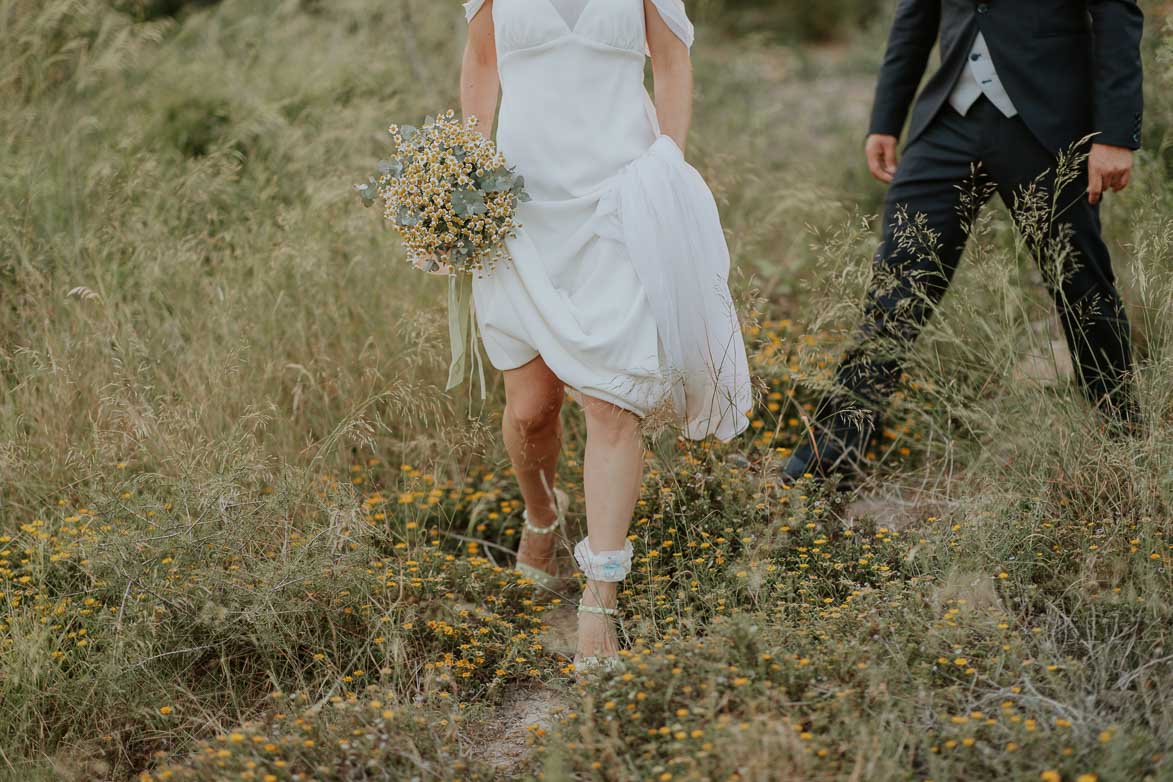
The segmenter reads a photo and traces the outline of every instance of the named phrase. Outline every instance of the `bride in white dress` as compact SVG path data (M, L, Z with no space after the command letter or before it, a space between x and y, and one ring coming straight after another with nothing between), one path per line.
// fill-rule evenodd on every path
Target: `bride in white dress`
M584 478L588 535L574 549L588 583L579 607L577 670L618 664L616 586L630 572L632 549L626 535L639 494L644 454L639 419L661 409L676 416L686 437L730 439L745 429L751 396L745 349L728 288L729 256L713 198L700 176L683 159L692 111L691 47L693 31L680 0L472 0L464 5L470 29L462 69L462 112L488 134L501 92L497 147L523 177L533 201L519 206L521 228L508 245L510 259L474 281L475 310L489 361L504 374L506 398L503 433L525 504L525 530L518 554L518 569L542 586L553 588L554 535L565 513L565 495L554 489L561 442L560 410L568 388L584 408L587 426ZM651 56L655 103L644 88L645 55Z

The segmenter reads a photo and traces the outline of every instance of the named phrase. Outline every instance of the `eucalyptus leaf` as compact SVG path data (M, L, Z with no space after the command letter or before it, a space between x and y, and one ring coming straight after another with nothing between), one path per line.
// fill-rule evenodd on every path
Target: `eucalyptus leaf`
M397 214L396 224L402 227L411 227L417 225L421 219L418 213L406 207L400 207Z
M524 188L525 184L524 177L519 175L515 179L511 191L521 203L527 203L533 199Z
M451 199L453 210L458 217L467 218L487 212L484 196L479 190L457 190L453 191Z
M373 205L378 198L378 188L375 180L372 176L367 183L354 186L362 201L365 207L369 207Z
M500 192L504 192L514 189L516 178L509 169L502 167L493 170L482 180L481 189L487 192L495 193Z
M377 168L380 174L387 176L393 179L398 178L403 174L404 167L401 161L397 159L393 159L389 161L379 161Z

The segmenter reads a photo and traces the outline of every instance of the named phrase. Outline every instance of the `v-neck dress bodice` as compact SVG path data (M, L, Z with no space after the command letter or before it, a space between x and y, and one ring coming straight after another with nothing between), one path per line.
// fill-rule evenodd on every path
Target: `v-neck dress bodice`
M549 0L496 0L493 9L499 53L498 60L502 92L497 141L507 160L525 175L532 196L538 201L579 197L595 191L609 176L645 152L657 136L643 83L645 34L642 0L589 0L571 28Z
M712 195L669 137L660 135L654 109L643 83L647 41L644 0L589 0L557 6L561 0L495 0L492 5L501 96L496 142L509 164L524 176L532 201L519 206L520 230L507 244L510 258L474 281L475 308L489 362L502 371L519 367L539 356L568 387L644 416L667 406L674 410L687 436L730 438L744 429L751 398L744 346L728 288L728 252ZM689 46L693 31L679 0L652 0L666 25ZM470 22L481 11L485 0L473 0L464 6Z
M585 8L589 4L590 0L549 0L563 19L567 27L572 30L576 27L577 21L580 15Z

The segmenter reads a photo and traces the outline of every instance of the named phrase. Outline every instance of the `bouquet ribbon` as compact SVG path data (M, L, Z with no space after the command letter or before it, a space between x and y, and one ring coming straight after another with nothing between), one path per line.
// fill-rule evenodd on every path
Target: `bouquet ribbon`
M474 374L479 378L480 398L482 402L486 399L486 389L483 360L477 344L475 302L472 292L471 276L467 274L453 274L449 276L448 319L451 357L446 393L462 384L466 371L471 379Z

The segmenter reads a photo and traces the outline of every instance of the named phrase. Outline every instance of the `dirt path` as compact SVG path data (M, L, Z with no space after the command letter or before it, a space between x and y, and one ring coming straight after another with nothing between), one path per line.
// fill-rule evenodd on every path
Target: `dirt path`
M568 704L567 693L551 687L538 685L517 691L503 707L499 721L493 732L496 737L485 744L483 750L486 761L505 775L521 769L529 758L532 751L532 734L535 729L549 731ZM574 609L566 604L549 607L546 618L549 629L542 635L542 642L548 652L560 656L573 655L576 620Z

